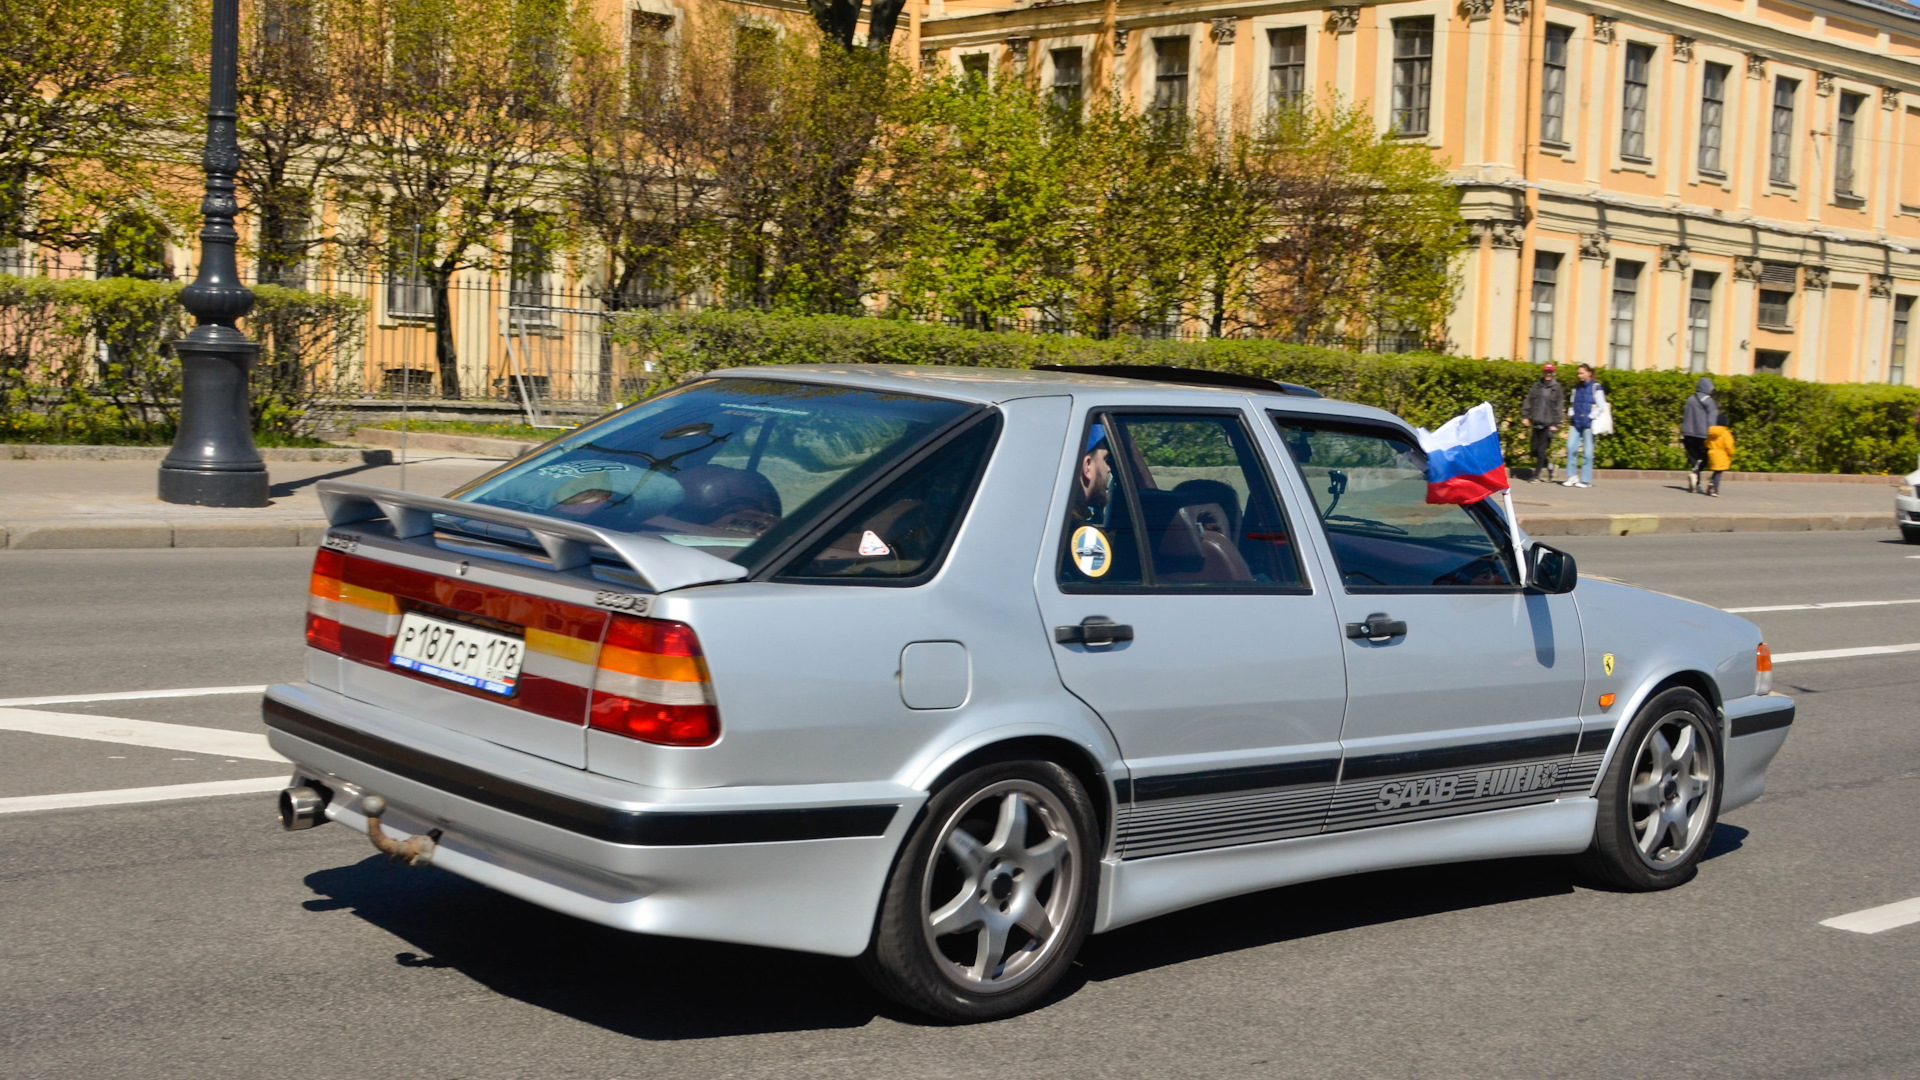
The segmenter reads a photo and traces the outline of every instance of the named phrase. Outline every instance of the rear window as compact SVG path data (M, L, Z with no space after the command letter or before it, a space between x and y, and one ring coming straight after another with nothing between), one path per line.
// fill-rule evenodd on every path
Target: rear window
M454 498L576 521L621 532L653 535L747 565L809 525L851 492L971 410L967 404L839 386L726 377L695 382L627 408L455 493ZM498 535L501 526L484 526L473 531Z

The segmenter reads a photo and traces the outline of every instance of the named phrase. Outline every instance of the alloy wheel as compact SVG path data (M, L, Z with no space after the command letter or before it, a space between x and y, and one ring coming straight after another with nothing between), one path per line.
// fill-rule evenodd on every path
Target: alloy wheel
M1702 839L1713 809L1714 754L1704 741L1712 737L1699 718L1689 711L1677 710L1667 714L1649 728L1636 751L1629 789L1629 818L1633 844L1647 867L1663 871L1685 860Z

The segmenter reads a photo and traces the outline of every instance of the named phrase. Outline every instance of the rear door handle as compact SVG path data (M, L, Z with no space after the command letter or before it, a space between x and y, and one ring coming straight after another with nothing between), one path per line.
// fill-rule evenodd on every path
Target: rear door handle
M1345 633L1348 638L1375 641L1387 640L1396 637L1403 637L1409 632L1405 621L1391 619L1389 615L1383 612L1377 612L1369 615L1363 622L1345 624Z
M1054 628L1054 636L1057 643L1064 644L1078 643L1090 646L1110 645L1117 642L1134 640L1134 631L1131 625L1118 623L1104 616L1088 616L1079 625L1059 626Z

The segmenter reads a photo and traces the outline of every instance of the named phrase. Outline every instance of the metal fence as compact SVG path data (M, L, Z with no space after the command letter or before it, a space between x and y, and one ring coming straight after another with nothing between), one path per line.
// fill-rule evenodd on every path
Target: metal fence
M376 271L280 274L276 284L359 298L365 305L364 332L332 358L322 373L336 393L349 398L436 401L494 401L513 404L530 425L551 425L554 410L573 413L603 407L639 393L653 377L653 365L634 349L612 341L610 322L619 312L610 308L602 291L563 283L557 275L513 275L472 270L456 274L443 292L431 288L422 278ZM1357 351L1396 353L1436 348L1422 334L1389 332L1361 337L1315 338L1298 343ZM1080 337L1070 325L1059 319L988 319L974 318L927 318L924 322L970 329ZM28 262L14 259L0 271L58 277L94 276L92 268L73 260ZM1131 336L1191 341L1212 336L1199 320L1176 318ZM164 267L151 275L188 281L192 269ZM857 307L845 314L868 314Z

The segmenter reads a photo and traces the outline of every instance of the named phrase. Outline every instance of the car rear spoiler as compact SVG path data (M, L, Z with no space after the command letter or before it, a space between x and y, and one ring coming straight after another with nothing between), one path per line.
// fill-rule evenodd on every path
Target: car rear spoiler
M384 518L391 524L395 537L404 539L434 533L433 514L443 514L521 529L531 533L550 558L555 570L570 570L589 565L595 546L610 550L657 592L746 577L747 568L700 550L653 537L615 531L531 513L481 504L388 489L354 482L328 480L315 485L330 525L341 526Z

